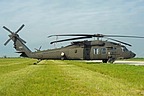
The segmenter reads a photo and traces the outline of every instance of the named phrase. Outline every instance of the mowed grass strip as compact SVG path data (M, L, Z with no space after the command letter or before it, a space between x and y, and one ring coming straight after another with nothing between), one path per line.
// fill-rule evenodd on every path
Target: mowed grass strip
M97 72L106 76L108 76L114 79L116 79L123 84L127 86L130 86L128 87L135 89L132 91L136 93L136 95L134 96L144 96L144 81L143 83L144 79L144 66L136 66L132 65L120 64L107 64L92 62L86 62L72 61L74 62L68 61L64 61L68 63L68 64L72 64L86 69L90 70L94 72ZM115 86L115 83L114 83L110 86ZM125 91L127 91L126 89Z
M94 69L94 65L96 67L97 63L96 65L83 63L80 62L70 61L50 60L41 62L37 65L30 65L36 60L28 59L21 59L21 64L12 64L17 62L11 62L11 64L7 63L10 67L8 68L13 68L9 71L6 67L6 70L8 70L8 72L2 72L3 74L0 74L0 96L139 96L143 95L142 90L138 89L138 87L134 85L130 82L128 82L121 78L114 77L109 74L105 74L96 69ZM22 67L18 66L22 64ZM0 66L0 68L2 67L4 66ZM1 69L0 72L1 73Z
M135 85L144 89L144 66L126 65L128 64L109 64L105 63L107 64L92 62L85 62L73 61L73 63L70 61L65 61L69 64L73 64L77 66L85 68L92 71L98 72L105 75L108 75L114 78L121 79L125 80L125 81L133 83Z
M79 90L80 93L83 92L88 95L93 96L97 95L100 96L139 96L144 95L143 90L144 89L139 89L139 87L138 86L133 84L133 83L128 82L125 80L121 78L114 77L109 74L105 74L99 71L93 70L96 69L97 69L95 65L91 65L84 62L80 63L82 62L68 61L63 61L66 63L72 66L70 67L63 67L64 70L62 71L66 71L66 74L72 78L76 82L73 84L78 85L82 86L78 88L78 89L82 89L80 88L82 87L87 91L81 91ZM87 67L88 65L89 67L89 68ZM100 64L99 66L101 66ZM108 73L108 70L107 71Z
M37 61L33 59L21 58L9 58L3 59L5 58L0 58L0 75L2 75L6 73L8 73L12 71L16 71L22 68L26 67L31 64L32 66L33 63L31 62L35 62Z
M14 58L10 58L8 59L0 59L0 96L14 96L15 93L17 93L17 90L14 89L20 88L17 86L21 86L21 85L24 81L25 80L25 76L29 74L35 70L29 65L33 63L31 62L35 62L36 61L32 59L28 59Z

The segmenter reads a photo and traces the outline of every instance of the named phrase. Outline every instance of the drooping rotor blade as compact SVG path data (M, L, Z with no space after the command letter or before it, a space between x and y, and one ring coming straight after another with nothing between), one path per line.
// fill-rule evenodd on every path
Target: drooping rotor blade
M144 38L144 37L140 36L130 36L118 35L102 35L105 37L122 37L135 38Z
M6 46L12 38L10 38L3 44Z
M59 35L51 35L47 37L49 38L55 36L76 36L77 38L73 38L67 39L56 41L51 42L51 45L53 43L66 41L79 39L92 38L92 37L103 38L108 38L112 40L126 45L131 46L132 46L132 45L118 40L109 38L110 37L118 37L131 38L144 38L144 37L140 36L133 36L119 35L110 35L96 34L91 34L93 35L89 34L61 34ZM77 37L77 36L78 36L79 37ZM81 36L81 37L80 38L80 36Z
M12 34L14 33L6 27L4 25L3 28Z
M92 36L94 35L86 34L63 34L59 35L51 35L47 37L49 38L55 36Z
M62 34L60 35L51 35L47 37L50 38L48 37L59 36L85 36L98 37L102 37L100 38L105 37L122 37L135 38L144 38L144 37L138 36L133 36L119 35L110 35L96 34L91 35L93 34Z
M16 38L25 43L27 42L19 37Z
M87 36L83 37L80 37L67 39L60 40L51 42L50 44L56 43L59 42L67 41L80 39L91 38L93 37Z
M109 38L108 39L121 43L129 46L133 46L132 45L121 41L115 39Z
M109 35L97 34L62 34L60 35L51 35L47 37L49 38L55 36L83 36L87 37L85 36L94 37L102 37L100 38L107 36L107 37L111 37L113 35Z
M25 25L24 24L14 33L18 33Z

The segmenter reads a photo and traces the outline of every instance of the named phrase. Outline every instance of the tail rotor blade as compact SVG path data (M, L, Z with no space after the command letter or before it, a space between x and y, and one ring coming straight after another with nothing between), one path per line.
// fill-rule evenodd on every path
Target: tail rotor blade
M7 40L4 44L6 46L12 38L11 38Z
M17 34L25 25L23 24L15 33Z
M6 27L4 25L3 28L12 34L14 33Z

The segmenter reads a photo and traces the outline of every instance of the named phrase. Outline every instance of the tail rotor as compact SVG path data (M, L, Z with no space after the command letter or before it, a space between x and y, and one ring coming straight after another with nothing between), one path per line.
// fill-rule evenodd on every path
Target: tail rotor
M5 47L10 41L11 40L15 41L14 42L15 44L16 39L18 39L24 43L26 43L26 41L25 41L18 36L20 35L16 34L21 30L22 30L23 26L24 28L24 23L16 32L12 32L11 30L4 26L3 27L3 28L12 34L8 35L10 38L4 43Z

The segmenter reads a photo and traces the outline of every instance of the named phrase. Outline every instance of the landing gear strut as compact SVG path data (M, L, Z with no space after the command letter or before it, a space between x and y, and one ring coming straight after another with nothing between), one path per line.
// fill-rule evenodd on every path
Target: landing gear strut
M109 58L108 61L109 63L113 63L115 60L115 58Z
M38 61L33 64L36 65L43 60L39 59Z

